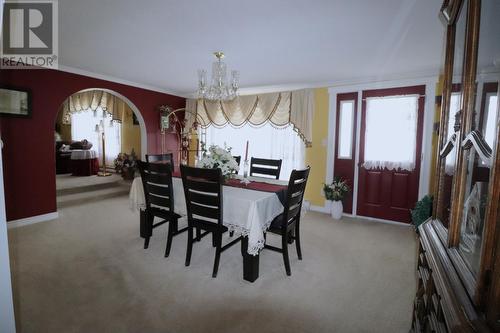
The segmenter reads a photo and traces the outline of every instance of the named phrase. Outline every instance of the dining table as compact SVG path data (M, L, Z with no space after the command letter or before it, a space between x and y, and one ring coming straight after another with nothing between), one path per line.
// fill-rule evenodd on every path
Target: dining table
M241 247L241 252L243 260L243 279L252 282L257 281L259 274L259 255L265 244L265 233L274 219L283 212L288 182L260 177L245 177L233 175L223 183L223 225L227 227L230 233L237 237L242 236ZM131 210L139 210L140 220L141 225L145 223L146 219L145 211L146 207L143 186L141 177L136 177L132 183L129 196ZM173 173L172 181L175 212L186 219L187 213L183 184L179 173Z

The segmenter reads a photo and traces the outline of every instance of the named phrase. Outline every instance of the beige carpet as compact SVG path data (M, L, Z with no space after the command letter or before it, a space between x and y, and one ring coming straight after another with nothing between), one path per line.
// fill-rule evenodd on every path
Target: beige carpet
M149 250L143 250L143 240L138 237L138 215L129 210L127 197L121 197L61 210L58 220L9 230L9 236L16 318L18 332L251 332L408 332L411 320L412 299L415 292L414 264L415 260L415 237L412 228L353 219L335 222L325 215L309 211L302 223L303 261L297 261L295 249L291 247L292 277L285 276L281 254L266 250L261 254L260 277L254 284L242 281L242 263L239 245L222 254L218 277L211 278L214 251L209 238L195 244L190 268L184 266L186 234L179 235L174 240L170 258L163 259L166 233L164 226L156 229Z

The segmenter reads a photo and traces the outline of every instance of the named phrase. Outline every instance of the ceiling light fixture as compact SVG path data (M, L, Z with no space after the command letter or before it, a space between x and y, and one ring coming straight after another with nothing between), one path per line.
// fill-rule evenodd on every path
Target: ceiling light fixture
M239 72L235 70L231 70L231 80L229 85L227 81L227 66L222 60L224 57L224 53L220 51L213 53L217 60L212 65L212 70L211 85L207 86L207 71L202 69L198 70L198 98L201 98L213 101L227 101L232 100L236 97L239 86Z

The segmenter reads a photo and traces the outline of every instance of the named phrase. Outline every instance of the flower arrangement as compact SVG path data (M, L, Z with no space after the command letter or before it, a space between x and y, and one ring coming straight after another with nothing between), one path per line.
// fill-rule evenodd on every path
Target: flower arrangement
M222 148L215 145L211 145L208 149L208 153L204 152L202 157L198 163L198 167L205 168L212 168L210 169L220 168L224 177L227 177L234 173L236 173L240 170L238 164L231 154L231 147L226 147Z
M133 148L130 154L124 153L119 153L117 157L114 161L115 171L120 174L121 174L124 179L133 179L135 175L137 168L137 156Z
M346 181L338 177L337 176L331 184L325 184L323 185L323 189L325 196L326 199L332 201L340 201L344 198L345 194L349 192L350 190L349 186L348 186Z

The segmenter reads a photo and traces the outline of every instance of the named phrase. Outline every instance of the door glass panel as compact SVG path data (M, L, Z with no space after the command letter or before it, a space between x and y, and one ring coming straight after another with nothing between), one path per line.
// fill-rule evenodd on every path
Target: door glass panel
M404 96L374 97L366 99L366 119L365 138L364 165L365 169L385 168L392 170L398 169L410 171L414 170L415 166L416 144L416 139L418 108L418 95L406 95Z
M481 23L479 35L477 70L475 86L482 90L483 94L477 94L474 110L468 110L474 113L472 131L466 135L462 144L466 161L467 172L465 184L465 192L460 233L459 251L474 275L478 274L484 237L485 223L496 223L496 221L488 221L485 215L489 197L488 189L491 169L495 156L491 153L496 150L497 141L496 132L498 121L498 83L500 75L499 67L494 65L498 60L500 49L498 38L500 34L500 22L495 15L500 11L500 1L494 0L483 0L481 4Z
M338 158L343 159L352 159L352 146L353 130L354 108L354 101L340 101L339 127L339 139Z

